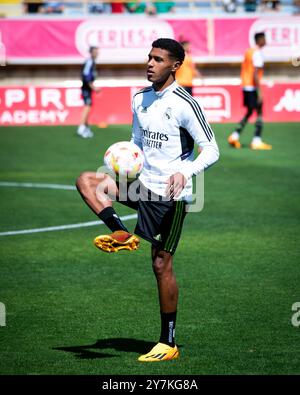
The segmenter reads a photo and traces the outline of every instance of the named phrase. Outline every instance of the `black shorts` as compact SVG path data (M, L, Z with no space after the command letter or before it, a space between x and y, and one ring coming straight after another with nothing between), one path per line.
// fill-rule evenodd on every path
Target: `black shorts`
M82 89L82 98L84 102L85 105L90 105L88 106L92 105L92 91L89 89Z
M247 91L243 90L243 105L249 109L253 110L258 108L258 98L257 91Z
M121 193L118 202L137 211L138 218L134 233L146 240L159 249L169 252L173 255L178 245L186 212L187 203L182 200L167 200L161 196L155 194L148 189L140 182L136 181L134 185L129 185L127 191L127 197L125 193ZM119 192L121 187L118 184ZM136 194L131 192L138 192Z

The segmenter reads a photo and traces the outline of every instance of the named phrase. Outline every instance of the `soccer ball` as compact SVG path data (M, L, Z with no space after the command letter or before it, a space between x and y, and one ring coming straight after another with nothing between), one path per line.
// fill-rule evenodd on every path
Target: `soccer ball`
M114 144L109 147L105 153L104 158L104 163L109 170L111 170L119 176L126 177L130 179L134 179L138 177L142 170L144 163L144 155L141 149L135 144L131 142L127 141L122 141Z

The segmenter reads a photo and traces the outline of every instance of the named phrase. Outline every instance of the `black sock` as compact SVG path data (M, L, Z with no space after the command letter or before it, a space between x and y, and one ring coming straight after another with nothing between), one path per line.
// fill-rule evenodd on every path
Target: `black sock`
M236 128L235 131L240 134L244 128L248 121L248 118L245 116L240 122Z
M260 137L262 132L263 124L263 123L262 119L258 118L255 123L255 135L256 137Z
M169 313L165 313L161 312L161 334L159 342L170 345L172 347L176 346L175 345L175 330L176 316L177 312Z
M115 211L112 207L105 207L98 215L98 216L112 232L119 230L123 230L127 232L128 232L127 228L125 227L118 216Z

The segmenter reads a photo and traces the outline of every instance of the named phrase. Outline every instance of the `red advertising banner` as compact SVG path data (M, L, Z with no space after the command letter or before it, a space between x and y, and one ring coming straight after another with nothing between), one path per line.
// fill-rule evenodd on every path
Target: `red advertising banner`
M212 122L238 122L246 112L243 106L243 99L242 92L239 86L231 86L222 86L194 87L194 97L203 107L208 118ZM272 86L264 86L263 89L264 104L263 113L264 120L267 122L300 122L300 83L298 84L276 84ZM255 113L252 118L250 121L255 119Z
M227 60L238 61L247 47L252 46L254 33L258 31L266 31L267 45L264 49L266 60L279 61L289 61L294 57L300 56L300 16L257 18L259 17L231 18L175 18L151 17L142 15L102 16L85 19L67 19L63 18L55 19L44 18L24 19L6 19L0 20L0 58L5 58L7 63L76 63L80 63L88 54L89 45L98 45L101 49L99 62L105 64L145 63L152 41L160 37L168 37L177 39L181 37L190 40L192 53L196 61L208 61L215 62Z
M96 18L84 20L68 19L51 20L47 19L21 20L0 20L0 36L5 50L7 62L29 61L38 62L43 59L60 63L79 62L88 55L89 46L94 45L101 47L100 63L145 63L152 42L159 37L179 38L179 36L188 37L193 41L193 49L198 55L207 54L206 20L181 20L173 19L169 21L160 18L144 17L109 17L101 16L102 19Z
M215 54L217 57L224 56L233 56L242 55L247 48L255 45L254 40L254 34L257 32L265 32L267 45L263 49L266 60L273 61L288 61L300 55L300 17L282 17L242 18L214 19Z
M81 111L83 105L80 88L64 87L22 87L9 86L0 88L0 126L17 125L77 125L80 120ZM194 86L194 97L202 105L208 118L212 122L238 122L244 113L242 102L242 94L239 86L219 85L221 86ZM94 102L90 120L92 124L130 124L132 119L131 106L132 97L139 88L135 87L102 87L101 92L94 95ZM272 86L264 86L264 121L290 122L300 122L300 83L298 84L276 84Z

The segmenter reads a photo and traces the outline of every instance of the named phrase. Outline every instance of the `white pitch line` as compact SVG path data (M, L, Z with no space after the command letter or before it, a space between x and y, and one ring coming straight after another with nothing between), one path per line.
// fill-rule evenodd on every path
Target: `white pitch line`
M53 184L37 183L33 183L23 182L25 183L17 182L0 182L0 187L21 187L30 188L51 189L70 190L76 190L76 187L72 185Z
M94 226L103 224L103 221L91 221L89 222L66 225L55 226L42 228L28 229L12 231L0 232L0 236L6 236L23 234L27 234L44 232L57 231L69 229L75 229L77 228ZM18 187L48 189L72 190L76 190L76 187L71 185L53 184L37 183L33 183L23 182L25 183L17 182L0 182L0 187ZM137 218L137 214L133 214L121 217L121 220L124 221Z
M45 232L56 231L70 229L74 229L83 227L87 227L99 225L103 224L103 222L101 221L91 221L89 222L81 223L66 225L55 226L43 228L28 229L22 230L12 231L0 232L0 236L6 236L24 234L36 233ZM120 218L123 222L133 219L137 219L137 214L132 214L130 215L124 216Z

